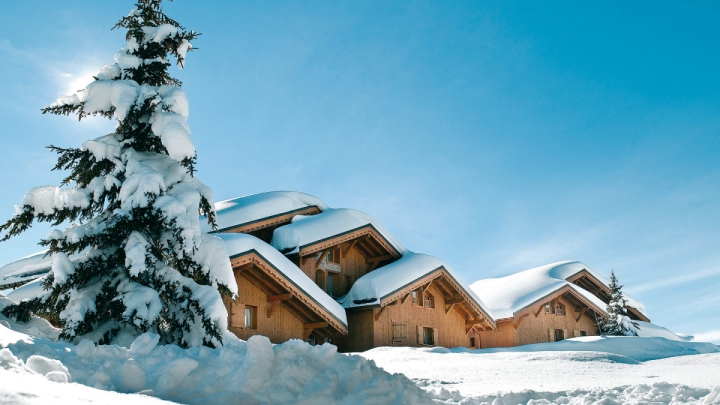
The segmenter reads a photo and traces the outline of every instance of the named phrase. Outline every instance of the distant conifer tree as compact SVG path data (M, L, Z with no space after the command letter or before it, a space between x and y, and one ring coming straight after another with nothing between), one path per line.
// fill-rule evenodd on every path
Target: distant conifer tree
M36 187L28 192L12 218L0 227L4 241L28 229L35 220L59 225L67 221L71 224L63 230L53 230L41 243L52 257L52 272L42 281L45 292L42 296L5 308L3 314L27 322L31 312L49 319L62 328L61 339L72 340L82 336L100 343L108 343L121 333L135 335L148 331L160 334L162 343L176 343L182 346L219 345L227 325L227 314L220 294L235 295L237 290L223 241L200 231L200 215L205 215L214 228L215 222L212 191L194 176L196 153L187 124L188 103L179 81L169 75L169 55L173 55L181 69L197 35L162 13L160 0L138 0L136 7L113 27L127 30L126 44L115 56L116 63L103 66L93 82L76 94L58 99L41 112L64 115L75 114L81 119L92 114L118 120L114 133L84 142L80 148L48 147L60 156L53 170L70 171L59 187L51 186Z
M619 283L617 278L613 272L611 272L610 287L611 293L611 297L606 310L608 315L600 319L599 325L600 331L602 335L617 336L637 336L637 332L640 328L638 323L631 320L627 315L626 302L623 295L622 287Z

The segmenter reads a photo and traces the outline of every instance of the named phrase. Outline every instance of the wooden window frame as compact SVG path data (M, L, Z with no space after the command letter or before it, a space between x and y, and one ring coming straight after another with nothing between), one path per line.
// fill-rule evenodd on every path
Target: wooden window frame
M421 306L420 299L421 293L419 289L414 289L416 290L412 290L411 294L412 304L414 306Z
M426 293L423 293L423 306L426 308L430 309L434 309L436 308L436 304L434 295L428 292L424 292Z
M244 320L243 325L244 329L254 330L257 329L257 321L258 307L250 305L245 305L244 312Z

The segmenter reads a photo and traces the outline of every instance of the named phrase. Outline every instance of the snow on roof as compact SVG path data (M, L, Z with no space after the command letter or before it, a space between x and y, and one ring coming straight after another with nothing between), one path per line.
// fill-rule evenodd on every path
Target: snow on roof
M25 299L31 299L39 296L46 292L43 289L42 283L45 279L45 275L15 289L6 294L6 296L16 302L19 302Z
M580 287L565 280L567 278L583 270L588 270L591 274L596 275L588 266L580 262L558 262L530 269L504 277L479 280L470 285L471 289L485 301L495 319L511 318L517 312L562 288L568 286L584 298L599 308L604 309L607 305L594 295Z
M293 218L292 223L278 228L274 232L271 245L283 253L297 253L305 246L370 225L377 231L402 255L408 250L386 230L379 222L369 215L353 209L327 209L321 214L310 216L299 215Z
M442 267L465 291L477 304L481 308L490 315L488 308L485 304L462 279L457 276L443 261L432 256L407 251L402 258L367 274L358 279L354 284L348 294L340 299L340 303L346 308L359 307L379 304L383 298L400 290Z
M47 249L25 257L10 263L0 268L0 289L20 283L28 282L43 276L51 271L51 258L48 254L46 257Z
M320 288L299 268L282 254L272 247L263 241L251 235L239 233L222 233L217 235L224 241L229 255L231 257L254 251L271 264L290 281L318 304L326 310L345 326L347 326L347 320L345 311L341 305Z
M291 191L274 191L244 196L217 202L215 206L217 217L217 224L220 231L267 218L314 206L321 211L328 209L327 205L317 198L304 193ZM206 221L201 221L202 232L209 232L213 230Z
M552 266L550 273L551 277L566 280L584 269L595 278L609 288L610 280L601 275L584 263L577 261L564 261L546 265L540 267ZM627 305L639 311L644 315L647 316L644 305L639 301L623 292L624 297Z

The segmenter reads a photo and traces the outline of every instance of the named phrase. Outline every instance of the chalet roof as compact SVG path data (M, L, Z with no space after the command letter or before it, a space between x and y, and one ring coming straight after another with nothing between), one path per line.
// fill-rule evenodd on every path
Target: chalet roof
M390 264L373 271L363 276L356 281L349 292L339 300L344 308L351 308L377 305L381 303L383 299L400 291L417 281L439 270L444 270L464 292L488 317L492 318L486 305L464 281L460 278L441 260L432 256L407 251L402 258Z
M220 232L277 216L294 212L298 212L311 207L316 207L322 212L329 208L320 199L304 193L291 191L275 191L243 196L221 201L215 204L218 228ZM206 221L201 221L202 232L208 232L213 231Z
M493 316L497 319L511 318L518 312L547 296L567 286L580 296L600 309L606 308L606 304L592 293L566 280L585 270L604 284L610 282L582 262L574 261L564 261L541 266L523 271L504 277L478 280L469 286L478 295L483 297ZM636 300L628 301L629 306L631 302L639 306L635 308L644 312L644 307Z
M254 236L240 233L224 233L218 235L225 243L230 258L251 252L254 252L261 256L264 260L270 264L289 281L304 293L318 305L327 311L347 328L347 320L344 308L325 292L321 289L299 268L282 254L271 246Z
M47 274L51 271L51 256L46 256L47 250L43 250L10 263L0 268L0 289L11 288L15 286L23 284L41 277Z
M291 224L283 226L275 230L272 238L271 245L285 254L297 253L305 247L366 227L371 227L376 231L401 255L407 251L405 247L386 230L381 224L368 214L352 209L326 209L323 213L311 216L295 216Z

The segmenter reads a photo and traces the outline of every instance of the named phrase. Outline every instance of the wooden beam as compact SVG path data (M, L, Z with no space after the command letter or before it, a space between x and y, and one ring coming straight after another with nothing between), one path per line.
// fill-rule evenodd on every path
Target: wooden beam
M368 272L371 272L372 271L378 266L379 262L373 262L368 270Z
M319 329L326 328L329 324L326 322L319 322L315 323L309 323L303 324L303 329L307 330L312 329Z
M458 298L460 299L456 299L446 300L445 303L448 304L460 304L465 302L465 299L463 298Z
M387 307L381 307L375 315L374 318L375 321L378 321L379 318L382 313L385 309Z
M323 260L328 254L331 249L327 249L322 252L322 253L318 258L316 261L316 266L314 267L318 268L320 264Z
M390 306L397 305L398 303L398 299L395 300L387 304L386 306Z
M453 308L453 307L457 304L453 302L448 306L449 305L445 305L446 308L445 311L446 316Z
M517 323L516 323L513 325L515 330L517 330L520 325L525 318L526 317L530 314L529 313L525 313L518 319Z
M401 300L401 304L405 304L405 303L410 295L411 295L411 292L408 293L404 295L406 296L403 296Z
M315 330L313 329L305 329L303 335L303 341L307 341L310 335Z
M266 317L269 318L271 317L280 303L280 301L273 301L267 308L267 310Z
M472 320L466 320L465 323L466 327L468 325L473 325L480 324L484 322L484 320L470 319Z
M581 310L576 319L576 323L579 322L580 319L585 312L586 310L585 308Z
M286 293L288 294L284 294L269 296L267 296L267 302L272 302L285 301L289 300L293 298L293 295L290 293Z
M305 265L307 261L308 260L313 256L312 254L308 254L308 255L302 257L302 265Z
M424 293L428 290L432 283L432 281L431 281L425 285L422 289L423 294Z
M454 294L451 291L451 289L448 289L447 286L442 283L442 278L437 278L432 281L434 282L436 287L443 295L446 300L451 300L454 298Z
M360 239L355 239L351 241L345 250L341 251L341 257L344 258L355 245L358 241Z
M543 303L539 308L535 314L535 318L537 318L542 310L547 307L545 306L549 304L547 303Z
M371 263L378 262L386 260L393 258L393 256L391 255L384 255L382 256L374 257L367 259L366 258L366 263L370 264Z

